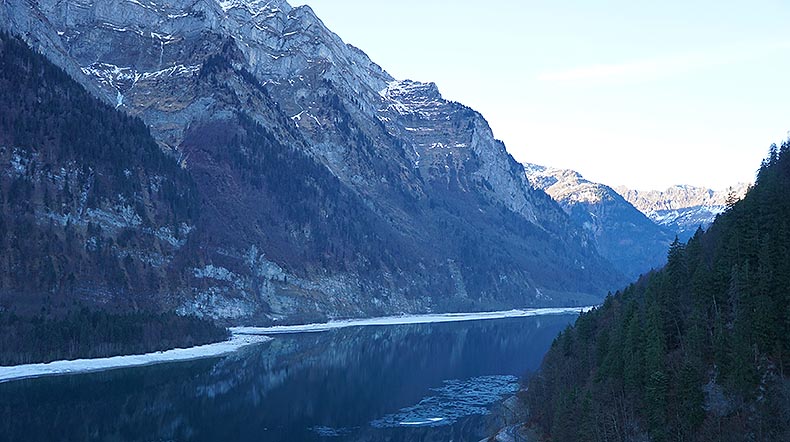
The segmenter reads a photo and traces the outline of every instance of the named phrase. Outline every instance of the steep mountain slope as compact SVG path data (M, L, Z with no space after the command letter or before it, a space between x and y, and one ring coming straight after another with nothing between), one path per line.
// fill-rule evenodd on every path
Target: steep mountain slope
M779 148L773 146L759 173L756 184L744 197L721 214L706 232L699 232L685 245L673 242L665 269L652 273L608 299L601 307L583 315L556 339L543 364L540 373L533 377L524 396L534 424L555 441L630 440L769 441L790 440L790 382L786 369L790 363L790 260L790 140Z
M180 311L235 320L302 317L316 313L343 316L428 310L478 309L594 302L623 279L546 193L531 188L520 165L511 158L478 112L442 98L435 85L395 80L360 52L326 29L309 7L292 8L284 1L179 0L162 4L147 1L11 0L0 4L0 24L22 37L105 102L144 120L161 149L177 160L195 183L200 210L179 255L181 284L166 292L172 306Z
M177 256L194 226L199 207L195 184L190 176L160 150L141 121L114 110L93 98L63 72L15 38L0 33L0 252L0 311L13 307L19 312L70 309L76 299L87 298L99 303L123 306L148 305L156 308L167 302L155 293L166 293L182 285Z
M726 210L728 199L732 202L742 199L750 185L741 183L722 191L715 191L707 188L682 185L674 186L663 191L644 191L632 190L622 186L614 189L630 203L658 224L663 226L674 232L684 241L688 240L699 227L706 228L715 220L716 216Z
M578 173L571 170L557 169L531 164L525 164L525 172L532 185L547 192L569 215L577 224L589 231L599 252L630 278L634 279L651 269L661 267L666 261L666 252L674 235L654 223L610 187L586 180Z

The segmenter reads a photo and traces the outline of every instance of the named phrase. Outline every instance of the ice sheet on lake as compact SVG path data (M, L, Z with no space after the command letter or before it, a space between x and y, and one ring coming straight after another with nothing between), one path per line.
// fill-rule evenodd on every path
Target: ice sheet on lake
M519 309L504 311L486 312L409 315L330 321L326 323L264 327L238 327L230 328L235 335L262 335L311 332L319 332L348 327L401 325L435 323L498 319L547 315L580 313L591 309L594 307L565 307L561 308Z
M492 404L506 396L515 394L519 386L517 377L510 375L479 376L466 380L453 380L445 381L442 387L432 389L434 395L423 398L418 404L402 409L397 412L371 422L372 427L385 428L411 426L429 426L433 427L451 424L464 417L474 415L484 415L490 413L489 408Z
M242 347L266 341L272 339L263 336L235 335L231 339L222 342L187 348L181 348L139 355L130 355L91 359L84 359L12 366L0 366L0 383L15 380L47 376L92 372L121 368L133 367L222 356L236 351Z

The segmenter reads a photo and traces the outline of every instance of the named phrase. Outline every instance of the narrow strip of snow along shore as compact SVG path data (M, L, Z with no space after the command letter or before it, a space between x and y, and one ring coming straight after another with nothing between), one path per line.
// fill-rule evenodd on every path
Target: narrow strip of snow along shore
M234 335L231 339L222 342L187 348L180 348L146 354L118 356L92 359L64 360L47 363L41 363L11 366L0 366L0 383L15 380L51 376L93 372L174 362L201 359L222 356L236 351L245 346L267 341L272 339L264 336Z
M408 315L330 321L326 323L264 327L231 327L232 338L226 341L188 348L181 348L139 355L130 355L91 359L68 360L13 366L0 366L0 383L16 380L41 377L93 372L223 356L236 351L245 346L268 341L273 339L264 335L311 332L320 332L348 327L404 325L484 320L577 313L588 311L594 307L545 308L487 312Z
M593 306L573 307L551 308L519 309L504 311L463 313L424 314L340 320L334 320L324 323L262 327L234 327L230 329L234 335L267 335L310 332L322 332L340 328L366 326L382 326L455 322L498 319L537 316L544 315L570 314L584 312L591 310Z

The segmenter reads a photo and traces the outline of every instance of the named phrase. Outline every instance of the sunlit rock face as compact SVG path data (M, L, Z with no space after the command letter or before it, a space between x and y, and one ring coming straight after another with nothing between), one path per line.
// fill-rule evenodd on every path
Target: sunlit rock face
M610 187L584 179L579 173L571 170L551 168L528 163L525 167L526 176L535 187L545 191L562 206L572 219L590 233L600 253L633 279L654 268L659 268L665 263L668 247L674 237L673 232L654 223Z
M633 190L622 186L615 189L627 200L651 219L658 224L677 234L682 241L688 240L700 228L706 229L714 221L716 217L726 209L728 198L733 203L744 197L750 185L744 183L740 183L725 190L713 190L708 188L683 185L677 185L662 191L643 191Z
M443 98L435 84L394 79L360 50L344 43L306 6L293 8L284 1L245 1L181 0L155 3L147 0L81 1L5 1L0 6L0 25L27 41L109 105L144 119L158 145L195 178L202 209L183 252L182 285L167 295L169 309L241 322L328 316L355 316L385 313L593 303L625 281L620 272L599 255L588 234L542 191L534 188L479 112Z

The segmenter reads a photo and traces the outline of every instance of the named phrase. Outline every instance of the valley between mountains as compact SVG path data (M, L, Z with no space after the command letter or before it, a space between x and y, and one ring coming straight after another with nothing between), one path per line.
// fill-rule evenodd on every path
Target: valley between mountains
M788 187L790 180L790 141L771 147L754 181L719 190L680 184L664 190L640 190L590 181L577 171L516 161L480 112L442 96L440 84L397 78L328 28L308 5L294 7L284 0L3 0L0 4L0 384L0 439L57 432L114 439L213 440L236 433L240 440L259 440L262 434L305 440L461 440L497 432L496 441L527 437L558 441L696 441L787 440L790 396L786 371L790 349ZM119 369L111 376L34 380L39 377Z
M492 132L483 116L466 106L443 99L435 84L394 79L360 50L344 43L306 6L294 8L283 1L257 2L176 1L165 4L119 0L106 2L74 1L5 1L0 10L3 26L66 73L95 99L106 104L88 118L118 119L119 114L140 118L138 146L145 145L158 166L153 167L118 139L122 126L101 127L102 139L88 138L96 129L69 127L71 138L50 138L5 129L2 144L5 186L22 185L32 206L24 221L58 245L37 266L47 267L48 280L36 286L31 269L19 271L12 255L7 255L0 301L5 308L68 310L73 303L169 311L217 319L231 323L364 316L409 312L500 309L527 306L590 305L631 277L658 265L673 233L651 224L623 201L626 210L651 232L640 246L647 250L626 269L617 266L624 261L601 225L593 228L534 185ZM78 106L69 95L44 104L41 90L9 80L6 87L22 88L38 122L60 117L59 110ZM70 142L104 146L104 155L90 157L48 153L67 149ZM35 247L35 237L21 235L10 247L19 254ZM75 88L66 77L42 80L38 87ZM19 224L18 214L6 211L5 221L10 227ZM23 125L31 113L14 115L14 124ZM613 225L626 220L600 220Z

